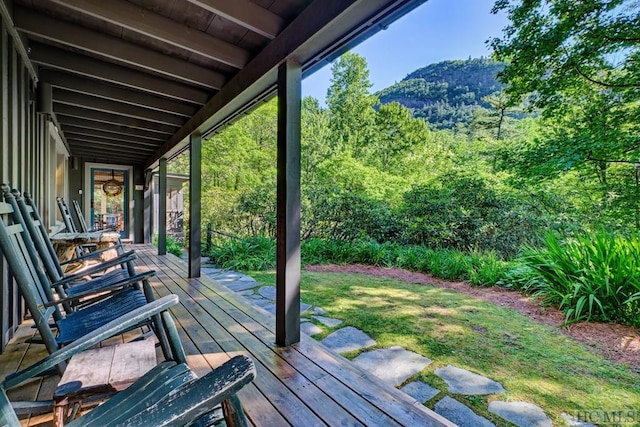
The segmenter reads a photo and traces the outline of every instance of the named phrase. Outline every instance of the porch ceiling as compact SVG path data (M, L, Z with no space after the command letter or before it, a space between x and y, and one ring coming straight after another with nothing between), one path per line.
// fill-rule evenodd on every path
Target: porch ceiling
M308 75L355 44L386 26L426 0L38 0L0 0L5 4L24 43L39 80L52 85L53 114L73 155L99 162L118 162L152 168L162 156L170 158L185 149L190 134L198 133L205 135L215 131L274 94L278 65L289 58L303 64L303 75Z

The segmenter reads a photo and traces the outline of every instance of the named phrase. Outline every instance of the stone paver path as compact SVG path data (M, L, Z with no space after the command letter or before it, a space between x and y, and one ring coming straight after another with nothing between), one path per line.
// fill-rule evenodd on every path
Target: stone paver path
M386 382L395 386L399 386L410 377L421 371L433 361L427 358L398 346L394 347L369 351L361 354L352 360L353 363L371 373Z
M347 326L336 331L327 336L322 342L327 347L339 353L343 353L358 350L376 345L378 343L363 332L356 328L351 326Z
M443 368L436 369L434 373L443 379L447 384L449 392L458 394L471 395L481 395L506 392L502 385L492 380L464 369L449 365Z
M489 404L489 411L520 427L553 427L552 421L549 419L541 408L533 404L526 402L510 402L494 401Z
M400 390L412 397L417 401L423 404L430 400L437 395L441 391L423 382L419 381L414 381L402 387Z
M343 320L331 318L325 316L317 315L313 315L312 317L324 325L330 327L334 327L338 326L343 323Z
M398 386L431 363L430 359L398 347L385 348L362 353L352 360L355 364L379 377L388 383ZM256 305L275 315L276 287L260 285L255 279L235 272L219 269L203 261L202 272L240 295L244 296ZM433 371L447 383L448 392L466 395L482 395L506 392L501 384L488 378L451 365ZM520 427L551 427L552 423L541 408L529 402L512 402L492 401L488 408L490 412ZM462 427L484 427L495 426L492 422L478 415L465 405L448 396L445 396L435 404L435 411ZM375 340L356 328L349 326L335 331L322 340L323 344L339 353L345 353L377 345ZM421 403L428 402L441 392L437 389L419 381L413 381L400 389ZM320 307L313 307L312 318L323 325L332 328L339 326L344 320L326 317L326 311ZM322 333L322 329L305 318L301 322L301 331L308 335L316 335ZM582 422L567 414L561 414L571 427L593 427L592 424ZM301 302L301 314L311 309L311 305Z
M441 415L461 427L495 427L495 424L483 417L478 415L465 405L448 396L446 396L437 402L434 408L435 412Z
M302 322L300 326L302 333L306 334L310 336L316 335L322 333L322 329L321 329L316 325L310 322Z

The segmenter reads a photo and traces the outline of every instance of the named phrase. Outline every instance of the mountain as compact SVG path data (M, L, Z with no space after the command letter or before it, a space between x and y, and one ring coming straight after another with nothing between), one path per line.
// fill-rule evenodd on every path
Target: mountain
M454 127L458 122L466 123L471 119L473 110L479 107L490 108L481 98L503 89L504 85L497 80L497 73L502 70L503 64L484 58L463 60L445 61L428 65L411 73L401 81L377 93L381 103L398 102L411 110L414 116L423 118L430 123L432 128L444 129Z

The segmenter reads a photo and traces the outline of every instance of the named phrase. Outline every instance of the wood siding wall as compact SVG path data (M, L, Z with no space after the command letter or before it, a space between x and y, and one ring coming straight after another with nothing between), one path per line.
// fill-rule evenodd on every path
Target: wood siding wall
M44 115L37 113L36 96L37 83L32 77L22 55L18 51L19 42L12 37L12 23L3 15L0 24L0 166L1 182L24 191L30 191L41 209L55 196L47 183L54 181L55 171L51 170L52 161L51 156L53 152L49 136L49 126ZM25 308L4 257L0 263L0 352L4 351L6 344L25 315ZM10 12L10 2L4 1Z

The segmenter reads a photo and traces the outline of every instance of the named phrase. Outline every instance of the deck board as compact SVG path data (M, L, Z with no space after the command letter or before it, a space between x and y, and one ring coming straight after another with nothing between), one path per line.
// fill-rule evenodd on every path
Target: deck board
M275 345L275 320L272 315L208 277L187 279L186 262L172 255L159 256L152 245L132 245L138 255L135 267L140 270L155 270L157 274L150 282L158 296L177 294L181 303L171 309L191 367L198 375L202 375L239 353L248 354L255 362L257 374L255 380L240 391L239 395L250 422L255 426L334 426L338 425L395 426L449 426L453 425L400 391L385 384L303 333L300 343L284 348ZM43 346L24 344L24 337L18 337L0 357L0 373L4 375L43 356ZM37 380L14 392L15 396L50 398L57 379L52 377L43 381ZM39 416L23 421L23 425L47 425L47 416ZM22 334L34 333L32 329L21 327ZM120 337L112 342L122 341Z

